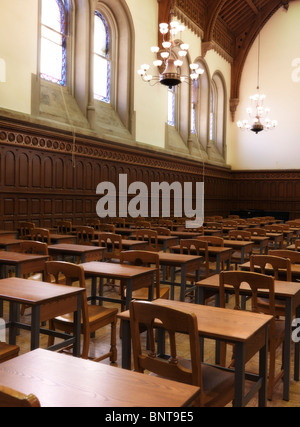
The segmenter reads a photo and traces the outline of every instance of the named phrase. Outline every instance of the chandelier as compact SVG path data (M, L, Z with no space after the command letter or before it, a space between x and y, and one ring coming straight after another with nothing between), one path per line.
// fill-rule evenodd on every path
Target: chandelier
M204 71L198 64L194 63L190 64L190 76L185 76L181 74L181 68L183 64L183 60L188 54L189 45L178 41L177 38L179 33L181 39L181 33L185 30L185 26L175 21L171 21L170 24L162 23L159 26L160 32L163 36L162 47L155 46L151 47L152 53L156 55L156 59L153 63L154 67L156 67L158 75L154 76L150 73L150 65L146 64L141 65L141 69L137 70L143 81L154 84L159 83L172 89L174 87L184 82L189 83L197 80ZM175 48L178 53L179 58L176 57Z
M260 48L261 42L260 37L260 33L259 31L258 40L258 62L257 85L257 93L249 97L252 105L247 110L249 120L237 121L237 127L244 131L251 131L257 134L263 131L267 131L272 130L277 127L278 123L276 120L271 120L269 117L270 109L265 107L264 104L266 97L264 94L260 94ZM259 19L261 22L261 8L260 6ZM260 22L259 27L260 29Z

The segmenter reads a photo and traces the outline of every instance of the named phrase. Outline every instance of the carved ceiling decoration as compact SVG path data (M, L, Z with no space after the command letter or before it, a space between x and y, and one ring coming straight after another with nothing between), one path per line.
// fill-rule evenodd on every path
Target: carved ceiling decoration
M280 7L284 7L287 11L290 2L296 0L158 0L159 6L159 22L169 22L171 8L174 7L173 13L180 19L193 31L201 37L202 41L202 54L204 58L207 51L213 49L232 64L232 78L230 102L230 106L233 120L236 109L239 102L239 95L241 76L246 59L251 47L256 39L260 30ZM259 12L261 7L261 17Z

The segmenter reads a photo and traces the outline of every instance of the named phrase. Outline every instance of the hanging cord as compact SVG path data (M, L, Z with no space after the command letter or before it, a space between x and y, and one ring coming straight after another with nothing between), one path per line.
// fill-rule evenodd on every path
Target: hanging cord
M60 86L61 90L61 94L63 99L65 110L69 124L72 130L72 141L73 139L72 148L72 164L73 168L76 168L76 156L76 135L74 126L72 124L66 101L64 93L62 86Z

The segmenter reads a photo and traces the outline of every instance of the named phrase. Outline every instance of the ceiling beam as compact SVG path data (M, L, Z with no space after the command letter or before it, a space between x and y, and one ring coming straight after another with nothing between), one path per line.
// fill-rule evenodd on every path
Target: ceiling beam
M245 1L250 7L257 16L259 13L259 11L255 5L251 0L245 0Z

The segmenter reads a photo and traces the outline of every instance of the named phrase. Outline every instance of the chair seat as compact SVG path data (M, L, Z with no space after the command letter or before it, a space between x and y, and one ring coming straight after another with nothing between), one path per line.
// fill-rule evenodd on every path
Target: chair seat
M285 316L285 305L284 301L275 299L275 311L278 316ZM269 300L265 298L258 298L257 300L257 304L259 309L267 309L269 306Z
M109 323L109 319L113 319L118 313L118 309L112 309L99 306L95 305L88 305L88 314L90 327L91 331L93 328L93 324L99 323L99 321L104 322L105 324ZM67 327L67 324L71 326L74 322L74 313L69 313L55 318L54 321L55 326L58 327L59 325ZM81 319L81 327L83 327L82 318Z
M20 350L19 346L15 345L11 345L3 342L0 342L0 363L4 362L18 356Z
M132 293L132 297L133 299L142 300L148 300L148 295L149 293L148 288L144 288L137 290ZM169 295L170 291L168 287L161 287L160 289L160 293L161 294L157 295L157 291L158 290L154 289L154 293L153 295L154 299L158 299L160 298L165 299L169 299ZM126 292L125 290L125 294L126 296Z

